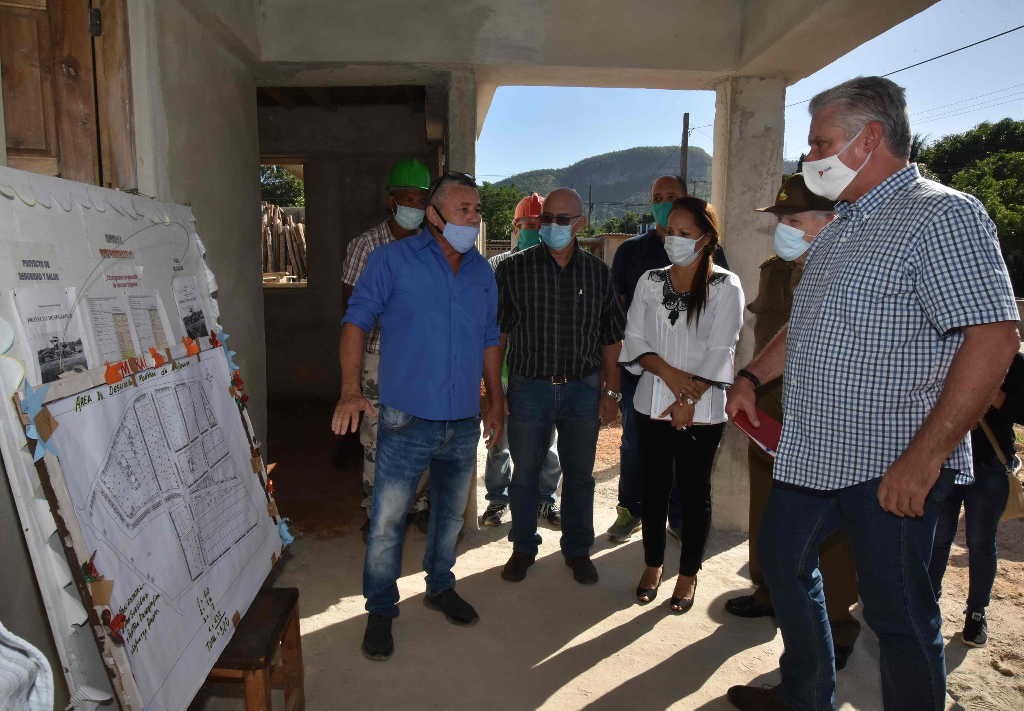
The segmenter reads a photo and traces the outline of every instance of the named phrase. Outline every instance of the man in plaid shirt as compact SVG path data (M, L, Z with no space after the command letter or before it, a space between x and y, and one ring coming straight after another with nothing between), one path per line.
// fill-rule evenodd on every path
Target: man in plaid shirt
M421 229L430 181L429 171L423 163L414 159L403 159L394 164L388 177L387 202L388 218L357 236L348 247L342 271L343 291L346 305L350 301L355 285L365 269L370 254L379 246L417 234ZM362 527L364 541L367 536L374 478L378 428L378 417L366 415L360 420L359 436L363 451L362 483L363 495L362 507L367 511L367 520ZM379 402L378 373L379 369L381 329L377 324L367 336L361 376L362 393L376 408ZM410 513L418 528L425 533L429 516L429 504L427 492L427 472L421 480L418 494Z
M859 77L821 93L811 101L810 152L802 168L809 189L837 201L837 217L812 243L789 323L738 375L727 410L731 417L742 410L757 425L754 388L784 374L784 428L759 541L762 564L785 645L781 684L775 688L732 687L728 698L740 709L832 709L835 705L835 667L817 552L822 541L838 529L847 532L853 545L865 618L879 637L883 706L889 710L944 709L945 677L940 611L927 573L938 512L954 483L971 483L973 475L968 432L980 418L1003 379L1018 345L1016 305L994 227L979 200L921 177L915 165L908 164L910 133L903 88L881 77Z

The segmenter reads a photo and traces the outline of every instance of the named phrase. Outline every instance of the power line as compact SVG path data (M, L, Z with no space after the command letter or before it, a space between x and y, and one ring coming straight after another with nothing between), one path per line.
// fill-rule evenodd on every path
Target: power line
M934 121L962 116L981 110L1018 102L1024 101L1024 95L1009 100L1001 101L994 103L979 105L974 108L967 108L963 110L959 110L946 114L928 118L922 121L917 122L917 125L925 124Z
M901 68L889 72L881 75L883 77L888 77L900 72L917 67L979 45L1019 30L1024 29L1024 24L1022 24L977 41ZM785 105L785 109L807 103L811 100L811 98Z

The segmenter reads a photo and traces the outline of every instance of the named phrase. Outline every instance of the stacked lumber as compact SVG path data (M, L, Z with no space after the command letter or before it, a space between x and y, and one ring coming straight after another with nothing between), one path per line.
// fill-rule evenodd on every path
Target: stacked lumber
M261 205L261 248L264 282L306 282L308 272L305 227L302 222L296 222L293 217L287 214L278 206L264 201Z

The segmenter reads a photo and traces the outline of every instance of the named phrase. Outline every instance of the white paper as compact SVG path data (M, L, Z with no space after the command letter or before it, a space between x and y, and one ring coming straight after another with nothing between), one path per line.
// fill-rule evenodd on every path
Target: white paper
M179 316L184 326L186 335L193 339L208 336L209 332L203 307L203 300L197 286L196 276L178 276L173 279L172 283L174 296Z
M60 287L30 286L12 290L13 297L23 344L28 351L25 356L27 365L30 370L30 381L36 385L57 380L62 374L83 371L89 367L78 320L72 312L72 291Z
M661 414L676 401L675 395L671 392L662 379L652 375L653 379L652 396L650 415L651 418L657 420L671 420L671 414L663 416Z
M146 354L151 347L161 351L169 347L167 319L158 292L150 290L129 293L127 298L133 324L141 351Z
M54 245L45 243L23 242L12 242L10 246L11 265L14 271L14 282L29 284L44 284L61 280L62 274Z
M79 308L84 308L88 316L95 355L98 363L116 363L139 355L139 346L133 330L127 300L123 294L86 297Z
M155 711L186 709L231 636L233 614L243 615L266 577L282 545L256 474L252 473L249 445L236 404L228 392L229 376L223 352L214 350L136 375L134 380L98 387L48 405L59 425L53 439L85 545L96 552L94 561L100 573L114 582L109 610L125 614L124 649L146 709Z

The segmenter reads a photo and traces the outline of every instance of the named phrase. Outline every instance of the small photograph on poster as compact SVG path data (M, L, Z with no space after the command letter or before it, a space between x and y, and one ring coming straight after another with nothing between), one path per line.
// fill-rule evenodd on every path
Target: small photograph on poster
M89 368L78 320L73 317L71 291L64 287L22 287L12 291L21 332L31 356L28 363L38 384L55 381L64 374L84 371Z
M209 336L209 332L202 304L202 300L195 276L180 276L173 279L173 291L179 315L183 323L187 336L193 339Z
M92 296L86 297L84 305L90 324L98 362L114 363L135 357L139 354L132 328L127 301L124 296L120 295Z
M169 347L168 333L166 325L166 318L160 298L156 291L139 291L128 295L128 301L131 317L141 350L147 353L151 347L161 351Z

